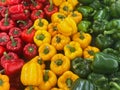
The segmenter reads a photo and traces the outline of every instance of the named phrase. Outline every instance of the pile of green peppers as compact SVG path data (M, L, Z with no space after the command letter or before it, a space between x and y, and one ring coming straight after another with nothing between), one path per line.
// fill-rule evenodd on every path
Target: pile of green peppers
M83 14L83 20L78 23L78 29L81 33L81 31L86 32L91 34L93 38L91 45L98 47L100 50L100 52L94 54L94 56L93 60L87 59L81 58L83 57L78 57L72 60L71 63L71 70L75 73L80 76L73 84L71 88L71 90L120 90L120 0L77 0L81 3L76 7L76 10Z

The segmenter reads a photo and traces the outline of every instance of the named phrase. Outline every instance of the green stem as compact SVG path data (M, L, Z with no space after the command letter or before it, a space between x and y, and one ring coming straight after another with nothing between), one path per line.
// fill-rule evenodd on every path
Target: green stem
M46 83L49 79L49 74L48 76L49 70L45 70L45 74L43 75L43 79Z
M34 27L33 25L32 27L31 27L27 30L27 34L30 34L32 31Z
M17 23L21 23L25 25L23 26L27 25L27 22L26 22L22 20L18 20Z
M80 31L80 37L79 38L83 40L85 38L82 31L81 33Z
M114 86L113 87L117 89L115 90L120 90L120 86L115 82L110 82L110 86Z
M48 54L49 52L49 47L47 45L44 50L44 54Z
M57 17L61 19L61 20L65 19L65 16L58 14Z
M36 39L39 40L44 40L45 36L45 35L41 33L41 34L36 36Z
M64 11L68 11L69 10L68 6L64 6L63 9Z
M31 54L34 50L34 47L30 46L29 45L28 50Z
M56 66L58 66L62 65L63 61L64 60L59 59L54 62L58 65Z
M88 52L90 55L94 55L95 54L93 50L88 50Z
M4 82L2 81L4 80L0 79L0 86L2 86Z
M53 30L56 31L58 30L57 26L53 26Z
M0 69L0 74L4 73L5 70L3 68L1 71Z
M4 52L3 54L7 59L8 61L11 57L6 53L8 52Z
M37 3L33 0L31 0L32 4L35 6L37 6Z
M9 25L8 16L8 14L5 14L5 18L4 25L7 26Z
M12 42L12 46L16 46L17 44L18 43L14 40L13 36L10 36L11 42Z
M52 0L50 0L50 8L49 6L48 11L52 11L53 9L53 5Z
M42 10L38 10L35 15L38 16L42 13Z
M41 58L38 58L37 62L38 62L41 66L43 62Z
M59 36L56 36L56 42L59 43L60 43L61 39Z
M41 27L45 24L43 23L41 18L39 18L39 23L37 24Z
M69 45L66 46L70 49L70 52L75 52L76 51L75 47L73 47Z
M66 81L66 85L67 83L68 88L70 88L73 82L71 78L67 78Z
M34 90L33 86L31 84L29 87L30 90Z

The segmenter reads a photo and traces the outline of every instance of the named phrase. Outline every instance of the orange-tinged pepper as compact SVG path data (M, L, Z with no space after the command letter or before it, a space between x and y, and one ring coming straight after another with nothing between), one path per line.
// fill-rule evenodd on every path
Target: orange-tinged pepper
M63 90L65 89L61 89L59 88L55 87L50 90Z

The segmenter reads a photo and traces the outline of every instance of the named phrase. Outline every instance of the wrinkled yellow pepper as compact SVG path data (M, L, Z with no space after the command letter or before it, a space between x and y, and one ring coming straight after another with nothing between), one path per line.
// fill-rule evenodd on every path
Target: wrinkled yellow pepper
M83 51L83 56L84 58L88 58L93 59L94 58L94 54L100 51L100 49L96 47L93 46L90 46L86 47Z
M57 50L63 50L64 46L70 42L70 37L62 35L63 34L57 34L52 38L51 42L51 46L52 44L56 49Z
M74 34L72 38L73 41L79 42L81 47L83 48L81 49L85 49L88 45L90 45L92 38L92 37L89 33L79 32L75 34Z
M41 60L48 61L55 55L57 51L56 51L55 47L47 43L45 43L41 45L38 49L39 56L43 59Z
M39 90L49 90L56 85L57 81L57 78L55 74L50 70L44 70L43 73L43 81L39 86Z
M74 41L69 42L71 43L65 45L64 50L64 52L65 56L66 56L71 60L77 57L81 57L82 56L82 52L83 52L82 48L81 48L79 43Z
M73 8L72 4L66 1L67 2L63 2L59 7L59 12L60 12L66 15L66 16L70 14L70 12L72 12L74 8Z
M76 33L77 31L77 25L75 21L70 17L68 17L66 18L57 25L58 27L58 31L64 35L67 36L69 36Z
M81 13L77 11L74 11L72 12L67 16L70 17L78 24L82 19L82 14Z
M24 64L21 71L21 77L20 78L23 85L33 85L37 86L42 83L40 82L43 82L43 74L42 70L40 66L37 62L28 62Z
M57 22L55 23L59 23L65 19L66 17L63 13L59 12L55 12L57 13L52 14L51 18L51 22L53 23Z
M53 90L65 90L63 89L62 89L54 87L55 88L50 89Z
M57 75L59 76L63 74L64 72L69 70L70 68L70 61L68 57L63 55L64 54L59 54L61 53L57 54L56 54L52 57L50 65L50 69Z
M0 90L10 90L10 88L9 77L6 75L4 75L0 74Z
M67 0L52 0L54 5L59 6L60 5L65 1Z
M36 62L40 65L42 69L45 69L45 63L40 56L36 56L29 61L33 62Z
M36 86L34 86L30 85L32 86L28 86L23 90L38 90L40 89Z
M50 43L51 39L51 37L50 33L45 30L38 30L37 32L36 30L34 37L33 38L34 42L38 47L42 45L40 44L46 43Z
M80 77L79 76L70 71L67 71L63 73L58 79L58 87L64 90L70 90L71 86L76 79Z
M47 30L48 25L48 21L45 19L43 19L39 18L35 20L33 25L35 30Z

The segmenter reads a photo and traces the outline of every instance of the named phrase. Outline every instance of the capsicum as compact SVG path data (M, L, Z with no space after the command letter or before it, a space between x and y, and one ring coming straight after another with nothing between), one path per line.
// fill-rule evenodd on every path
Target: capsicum
M47 61L51 60L52 57L56 54L56 50L55 47L47 43L43 43L38 49L39 56L43 59L41 60Z
M35 44L31 43L27 43L24 47L23 50L23 54L26 59L29 60L36 56L37 54L37 46Z
M50 68L55 74L59 76L62 75L62 74L70 69L70 61L68 57L63 55L63 54L60 53L55 55L51 58ZM65 67L64 68L64 66L65 66Z
M12 0L7 0L7 5L15 5L21 3L22 0L14 0L16 1Z
M38 86L40 90L49 90L56 85L57 81L57 77L56 77L55 73L50 70L43 70L43 82Z
M36 0L30 0L31 2L30 9L31 11L36 10L42 9L43 8L43 4L39 2Z
M82 48L81 48L79 43L74 41L72 41L70 42L64 46L64 52L65 56L66 56L71 60L79 56L81 57L83 52Z
M34 42L38 47L42 45L44 43L50 43L51 39L51 37L50 33L45 30L37 30L35 33L34 38L33 36Z
M2 46L0 46L0 57L3 56L4 51L5 53L5 48Z

